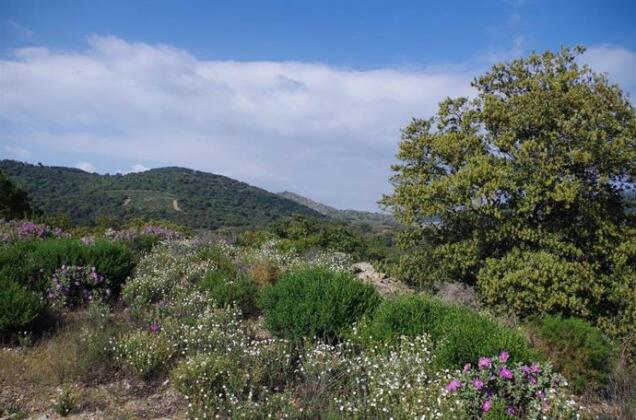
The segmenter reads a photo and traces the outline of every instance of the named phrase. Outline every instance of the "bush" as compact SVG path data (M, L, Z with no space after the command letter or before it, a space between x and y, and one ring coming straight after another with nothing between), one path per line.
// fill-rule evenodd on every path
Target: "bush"
M586 263L566 260L554 254L542 251L536 252L514 250L501 259L488 259L484 267L478 274L478 287L484 302L502 313L513 313L522 317L551 313L562 313L575 316L588 317L592 315L593 308L598 304L606 288L602 281L596 276L592 266Z
M100 274L93 268L73 266L62 266L52 275L49 288L47 292L47 298L57 307L77 307L93 301L103 301L107 300L111 293L111 286L110 281Z
M13 281L33 291L44 292L49 285L48 281L55 270L64 265L88 266L93 267L112 282L112 292L114 296L118 295L122 284L131 273L135 265L134 256L130 249L124 245L108 241L97 241L94 245L88 246L82 244L80 240L70 239L51 239L43 241L21 241L9 246L0 248L0 276ZM15 263L20 260L20 264Z
M344 331L364 315L369 313L380 303L380 297L372 286L361 283L352 274L330 271L323 268L306 267L289 272L274 285L265 290L260 303L265 314L267 327L276 336L297 340L307 337L316 337L329 341L337 340Z
M279 265L274 261L265 260L265 261L256 262L249 268L248 273L251 278L261 287L267 286L273 284L277 281L281 274L281 269Z
M509 351L512 361L527 361L534 355L524 336L519 332L499 324L462 306L444 303L437 299L420 296L406 296L393 298L383 301L373 314L362 321L359 326L359 335L362 342L368 346L376 342L396 342L401 335L413 337L425 334L429 334L435 345L437 363L446 368L458 368L484 354L491 354L503 351Z
M449 381L446 388L451 399L455 399L465 410L469 418L480 418L484 416L489 419L518 418L536 419L541 418L579 418L578 407L565 391L565 382L559 374L553 373L551 366L534 363L527 365L509 363L509 353L503 352L491 357L484 357L474 360L475 365L467 364L457 376Z
M29 327L38 317L42 315L46 308L46 303L40 294L27 290L19 284L13 281L0 277L0 336L8 335Z
M602 390L608 383L612 368L612 348L607 338L597 329L584 320L576 318L563 318L559 316L548 316L534 322L534 329L537 339L536 345L540 351L547 355L553 363L554 367L566 377L572 383L574 391L579 392L586 390Z
M257 288L254 282L251 278L244 276L239 276L233 279L224 278L222 274L217 271L212 271L203 279L199 283L199 287L203 290L208 292L215 302L222 306L227 306L235 304L241 311L245 315L251 314L255 312L257 308L256 304L257 296Z
M176 349L172 342L162 334L158 332L138 331L116 342L114 346L114 354L115 360L121 361L125 366L129 368L138 376L142 378L147 379L166 372L176 354Z

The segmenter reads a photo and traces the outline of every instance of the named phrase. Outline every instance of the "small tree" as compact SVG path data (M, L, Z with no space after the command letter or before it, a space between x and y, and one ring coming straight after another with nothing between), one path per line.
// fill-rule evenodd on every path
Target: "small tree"
M28 197L26 192L19 188L2 172L0 172L0 218L9 220L11 219L24 217L32 212Z
M588 66L577 64L577 57L585 51L580 47L573 50L565 48L558 53L549 52L497 65L471 84L478 91L475 98L447 99L440 103L436 116L426 120L415 120L404 130L397 157L401 162L393 166L394 193L381 200L409 229L400 236L400 244L409 251L402 259L402 268L414 281L457 280L475 284L483 267L489 265L488 275L504 277L512 284L518 278L510 271L528 269L517 256L532 259L535 255L573 273L583 270L587 280L592 272L597 284L587 285L580 297L582 305L604 304L604 283L612 272L612 250L625 239L631 223L626 215L623 191L636 179L636 115L633 107L618 86L610 84L605 76L594 73ZM508 284L508 288L520 286L519 296L532 289L532 285ZM504 263L488 263L513 253ZM501 303L498 295L490 298L491 303ZM505 273L492 273L500 266Z

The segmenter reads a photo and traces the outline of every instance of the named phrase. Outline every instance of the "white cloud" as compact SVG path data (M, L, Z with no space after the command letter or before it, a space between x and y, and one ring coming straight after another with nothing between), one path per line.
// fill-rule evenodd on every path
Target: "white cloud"
M87 162L79 162L74 166L77 168L82 170L86 172L93 173L97 172L96 169L91 163Z
M31 156L31 152L23 147L8 145L2 147L8 158L19 159L26 159Z
M92 160L127 161L140 157L153 166L180 165L227 175L273 190L294 190L330 204L347 207L372 208L388 186L387 179L401 130L413 117L425 117L433 114L440 99L470 93L470 76L466 72L441 70L405 71L383 69L364 71L332 67L318 63L206 61L169 46L127 42L119 38L93 36L84 51L58 52L43 48L16 49L12 56L1 61L0 84L0 121L35 150L51 149L61 153L77 153Z
M636 52L619 46L605 45L590 47L582 57L582 61L586 62L595 72L608 73L610 81L617 83L622 87L629 90L636 90Z
M136 173L137 172L143 172L148 170L151 169L141 164L134 164L131 168L130 172Z
M246 62L201 60L182 50L168 46L129 42L119 38L93 36L84 51L59 52L43 48L16 49L11 56L0 61L0 145L16 137L33 152L49 151L79 160L88 158L102 168L113 171L117 161L127 165L139 160L152 167L179 165L226 175L275 191L292 190L335 206L372 209L382 193L390 189L387 181L399 139L399 131L414 117L429 117L436 111L437 103L446 96L471 95L470 80L484 68L460 65L414 70L381 69L364 71L303 62ZM523 38L518 38L513 47L514 52L523 48ZM138 165L133 171L147 168Z

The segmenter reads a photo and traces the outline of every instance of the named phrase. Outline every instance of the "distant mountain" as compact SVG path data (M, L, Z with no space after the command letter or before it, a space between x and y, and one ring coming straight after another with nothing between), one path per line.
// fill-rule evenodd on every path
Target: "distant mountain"
M310 208L332 219L359 226L366 225L375 230L393 229L399 225L391 215L373 212L354 210L341 210L315 201L308 198L292 192L286 191L277 194L287 199L292 200L303 206Z
M138 173L107 175L86 172L74 168L34 165L8 160L1 160L0 168L22 188L27 191L35 206L47 214L64 214L69 216L74 223L85 225L93 224L100 216L109 216L124 221L136 218L167 220L193 228L248 227L262 226L296 214L324 218L321 213L295 201L224 176L177 167L154 169Z

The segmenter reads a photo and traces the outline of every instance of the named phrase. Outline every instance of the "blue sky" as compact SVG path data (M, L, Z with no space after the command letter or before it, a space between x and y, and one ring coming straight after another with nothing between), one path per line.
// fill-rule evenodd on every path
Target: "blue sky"
M431 116L437 102L447 96L470 95L469 81L495 62L565 45L586 45L589 49L583 59L631 93L636 92L636 1L575 1L503 0L427 2L421 1L230 1L0 1L0 157L78 167L103 172L129 171L175 164L227 175L274 191L291 190L338 207L372 209L383 192L389 191L387 179L399 139L399 131L411 118Z

